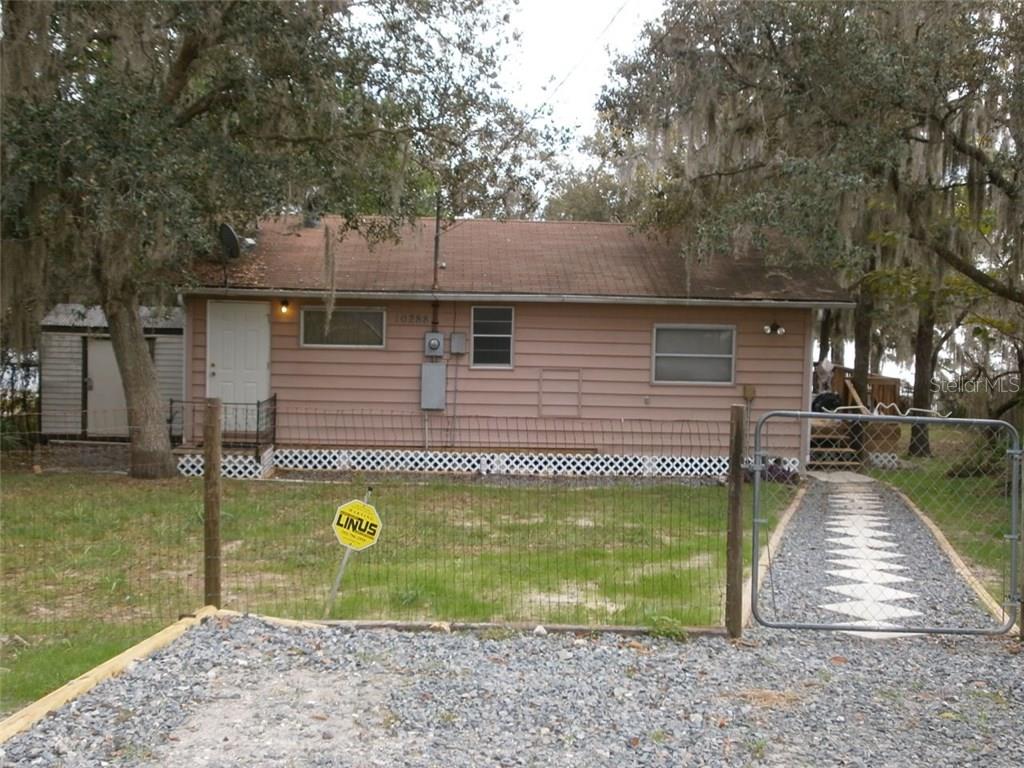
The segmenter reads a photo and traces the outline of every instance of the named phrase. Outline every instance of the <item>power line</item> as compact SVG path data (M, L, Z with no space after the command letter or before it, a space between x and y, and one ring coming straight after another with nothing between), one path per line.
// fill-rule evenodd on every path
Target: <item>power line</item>
M544 102L538 110L538 113L545 106L549 106L552 98L576 71L586 58L593 44L598 43L608 31L625 8L633 0L624 0L592 42L586 46L585 51L562 79L557 84L550 93L548 100Z

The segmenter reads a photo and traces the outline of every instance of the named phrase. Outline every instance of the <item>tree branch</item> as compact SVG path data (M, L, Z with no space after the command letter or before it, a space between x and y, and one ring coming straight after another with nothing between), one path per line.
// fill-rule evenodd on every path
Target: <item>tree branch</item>
M235 96L232 83L228 83L215 90L209 92L186 107L175 119L176 127L182 127L193 119L211 110L217 105L231 101Z
M1014 396L989 412L989 417L993 419L1000 419L1003 415L1017 406L1024 404L1024 388L1020 388ZM1012 372L1008 372L1007 375L1016 374L1019 378L1021 375L1021 371ZM1018 380L1018 387L1020 383Z
M964 321L970 312L970 307L961 311L954 319L950 327L935 341L931 358L931 367L933 371L938 369L939 359L941 351L946 343L962 325Z
M184 37L177 56L171 66L160 100L167 106L173 106L181 95L188 83L188 72L195 60L199 57L205 42L205 36L193 30L188 32Z
M745 166L719 171L715 171L699 174L693 178L696 180L701 180L711 178L717 178L719 179L739 175L761 169L765 168L768 164L767 162L756 162Z
M923 244L946 263L982 287L1003 298L1018 304L1024 305L1024 290L1002 282L978 268L948 247L917 232L912 232L911 238Z
M964 140L956 131L945 131L953 147L959 152L975 160L983 166L990 181L1010 198L1015 200L1019 198L1020 192L1019 186L1006 177L996 166L992 158L981 148ZM938 116L933 114L934 119L939 120Z

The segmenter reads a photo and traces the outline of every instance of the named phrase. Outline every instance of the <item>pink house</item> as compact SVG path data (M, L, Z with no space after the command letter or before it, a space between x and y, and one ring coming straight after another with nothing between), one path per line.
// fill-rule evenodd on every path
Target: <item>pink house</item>
M803 269L789 272L768 266L758 252L689 266L672 245L612 223L463 220L442 232L435 266L433 219L421 219L405 230L400 241L369 246L361 236L350 233L335 249L333 279L325 271L323 224L307 228L299 217L265 222L253 250L224 265L205 264L185 294L186 399L197 402L209 396L248 406L225 429L252 429L256 404L274 398L276 414L273 439L279 467L288 455L301 466L330 466L345 449L445 452L567 452L576 454L699 453L698 445L724 437L730 404L747 402L755 416L768 411L810 409L813 310L850 304L830 276ZM797 460L807 457L807 436L775 436L778 453ZM335 300L329 323L324 299L333 285ZM677 425L685 421L690 448Z

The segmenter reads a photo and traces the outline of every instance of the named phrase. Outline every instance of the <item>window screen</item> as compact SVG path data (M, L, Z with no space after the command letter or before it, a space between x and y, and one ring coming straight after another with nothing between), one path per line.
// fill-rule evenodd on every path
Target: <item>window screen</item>
M654 382L729 383L733 379L734 328L669 326L655 327L653 359L653 378Z
M329 324L326 323L326 311L322 309L302 309L302 345L307 346L330 346L383 347L385 336L385 313L383 309L358 309L338 308L333 311Z
M473 339L472 362L473 366L489 366L512 367L513 317L513 307L474 307L472 311L472 335Z

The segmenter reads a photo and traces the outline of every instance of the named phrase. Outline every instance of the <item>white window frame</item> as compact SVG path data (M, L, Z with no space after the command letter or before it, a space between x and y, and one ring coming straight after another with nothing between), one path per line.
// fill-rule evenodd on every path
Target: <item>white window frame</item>
M736 344L737 340L736 325L684 324L655 324L652 329L651 346L650 384L660 386L731 386L735 384ZM732 333L732 346L729 354L705 354L657 353L657 334L660 329L673 330L726 330ZM730 362L730 373L728 381L670 380L657 380L656 375L656 362L659 357L684 357L721 359L728 358Z
M299 344L301 348L346 349L368 349L381 350L386 348L387 334L387 308L377 306L346 306L334 308L334 313L347 311L356 312L379 312L382 316L382 341L380 345L373 344L369 345L353 344L320 344L306 343L304 331L305 325L305 316L308 311L321 312L326 312L325 308L314 306L302 306L299 313Z
M510 305L475 305L471 307L470 332L471 345L470 352L470 369L512 370L515 366L515 346L516 318L515 307ZM473 362L475 355L475 343L477 335L475 331L475 314L478 309L508 309L511 313L511 330L508 336L510 341L509 364L478 364ZM484 337L504 338L506 334L479 334Z

